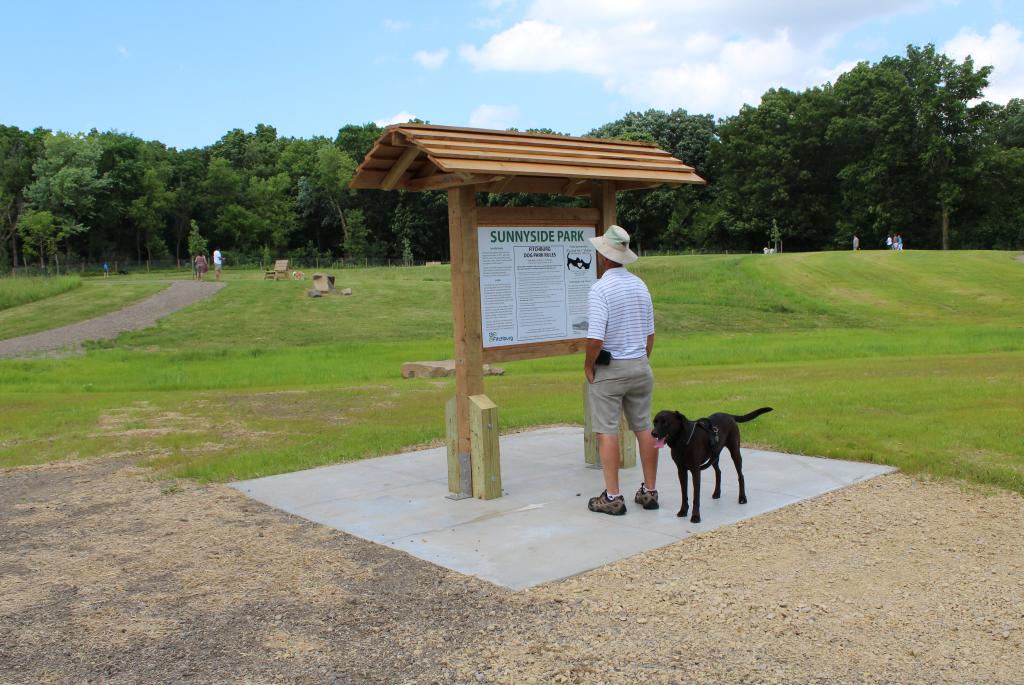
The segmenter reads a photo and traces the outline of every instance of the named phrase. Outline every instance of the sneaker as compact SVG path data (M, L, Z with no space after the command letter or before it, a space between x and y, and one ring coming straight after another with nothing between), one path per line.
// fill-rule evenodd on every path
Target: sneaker
M593 497L589 500L588 507L590 511L618 516L626 514L626 509L624 497L618 497L613 500L609 500L606 489L599 496Z
M652 510L659 509L658 494L656 490L646 490L643 483L636 493L634 500L637 504L639 504L646 510Z

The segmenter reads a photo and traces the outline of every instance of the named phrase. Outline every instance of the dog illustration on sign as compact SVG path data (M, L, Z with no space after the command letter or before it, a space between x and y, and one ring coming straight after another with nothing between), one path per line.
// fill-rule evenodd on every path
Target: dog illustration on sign
M585 261L581 258L575 257L567 257L567 269L575 268L581 270L589 270L589 269L593 260Z

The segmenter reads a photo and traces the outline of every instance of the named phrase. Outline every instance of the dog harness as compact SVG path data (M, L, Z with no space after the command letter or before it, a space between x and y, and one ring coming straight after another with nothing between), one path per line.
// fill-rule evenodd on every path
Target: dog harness
M700 466L700 470L704 470L718 463L720 451L718 448L719 444L719 428L713 424L709 418L705 417L695 421L685 445L689 445L698 426L707 433L708 439L708 456Z

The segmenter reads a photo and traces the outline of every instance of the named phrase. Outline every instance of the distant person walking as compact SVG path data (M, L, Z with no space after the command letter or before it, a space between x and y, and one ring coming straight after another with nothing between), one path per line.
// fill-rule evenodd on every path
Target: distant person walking
M856 251L860 249L860 241L859 237L855 234L853 235L852 244L852 248L855 252Z
M894 245L893 236L891 233L887 235L886 241L886 245L887 249L891 250L894 249Z
M898 252L903 250L903 240L901 234L896 234L895 241L895 248Z
M205 255L200 254L195 257L195 268L197 280L202 281L204 280L204 275L208 270L208 264Z
M219 249L215 249L213 253L213 258L216 280L218 283L221 279L221 275L223 262L223 257L221 252Z
M605 269L600 279L590 287L587 342L584 368L592 422L596 434L606 489L588 502L590 511L614 515L626 514L626 507L619 485L619 420L623 413L638 442L644 479L633 500L644 509L658 509L656 482L658 449L652 436L650 412L654 378L649 364L654 338L653 306L648 288L641 279L629 272L623 265L636 261L638 256L628 248L630 238L627 231L613 224L601 237L591 239L597 250L597 260Z
M105 261L102 266L104 277L109 277L110 270L109 263Z

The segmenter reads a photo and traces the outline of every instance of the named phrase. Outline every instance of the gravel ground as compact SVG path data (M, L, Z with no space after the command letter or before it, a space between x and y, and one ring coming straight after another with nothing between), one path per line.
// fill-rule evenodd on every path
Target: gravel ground
M899 474L883 477L559 582L517 593L442 569L421 560L267 508L224 486L153 480L128 461L103 460L0 470L0 683L530 683L1024 683L1020 668L1024 635L1024 499L1016 495L915 480Z
M144 300L112 313L77 323L33 334L0 341L0 358L7 357L32 356L77 348L83 342L117 337L122 332L144 328L152 325L161 318L217 292L225 284L215 282L175 281L166 289Z

